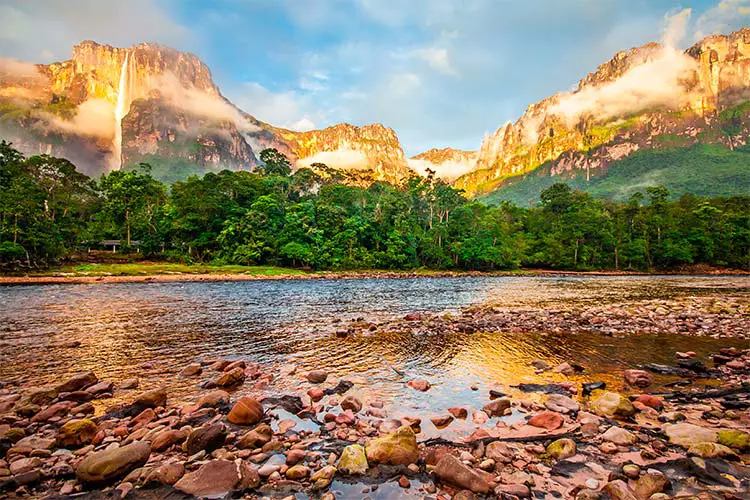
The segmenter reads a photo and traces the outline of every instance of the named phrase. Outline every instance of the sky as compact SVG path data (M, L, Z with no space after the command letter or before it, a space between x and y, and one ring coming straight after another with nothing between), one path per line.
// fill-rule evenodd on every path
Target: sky
M750 26L750 0L232 0L0 0L0 56L41 63L70 59L73 45L87 39L124 47L150 40L196 54L209 66L222 93L242 109L271 124L298 130L321 128L345 121L357 125L379 122L395 129L408 156L436 147L478 149L484 135L519 117L528 105L554 93L571 90L581 78L621 50L663 39L667 19L680 11L691 9L686 34L676 43L685 48L705 36Z

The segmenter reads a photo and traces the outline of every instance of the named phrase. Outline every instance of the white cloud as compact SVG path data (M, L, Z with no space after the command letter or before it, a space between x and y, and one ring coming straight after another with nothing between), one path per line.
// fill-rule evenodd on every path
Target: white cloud
M75 134L86 135L106 139L111 139L114 135L115 120L114 119L114 105L105 99L89 99L78 106L75 116L70 120L65 120L55 115L47 113L39 113L40 118L46 121L46 126L62 131Z
M332 168L348 170L358 170L370 168L370 165L366 156L360 151L345 149L320 152L310 157L300 159L296 162L298 167L308 167L313 163L322 163Z
M227 94L234 103L242 109L259 119L275 126L301 131L313 129L318 125L318 119L323 117L309 96L293 91L289 91L277 93L270 91L256 82L247 82L238 87L231 89Z
M426 62L431 67L436 70L446 74L453 75L457 73L452 66L449 58L449 54L448 50L444 48L429 47L427 48L418 49L415 53L416 56Z
M453 180L470 171L476 167L476 161L467 160L465 161L448 161L436 164L428 160L414 159L412 158L407 160L409 167L420 175L427 176L427 169L432 170L438 178L449 180Z
M709 35L720 33L728 33L750 24L750 0L721 0L717 5L703 13L696 21L694 39L697 41Z
M48 62L66 59L70 56L71 47L83 40L89 39L118 46L127 46L145 41L155 41L178 47L184 46L190 35L189 31L179 23L154 0L107 1L103 0L0 0L0 54L36 62Z

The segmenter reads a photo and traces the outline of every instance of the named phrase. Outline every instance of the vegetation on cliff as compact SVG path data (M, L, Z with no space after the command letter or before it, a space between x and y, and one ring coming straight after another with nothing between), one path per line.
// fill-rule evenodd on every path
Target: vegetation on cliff
M143 254L171 261L250 265L278 265L317 269L410 269L415 268L496 270L523 267L580 270L607 269L636 270L664 269L696 263L747 269L750 265L750 196L709 199L687 194L672 202L667 188L646 185L622 203L600 199L557 183L544 190L538 207L526 209L505 202L496 208L466 200L457 190L434 178L413 177L401 187L379 182L365 188L340 184L336 176L320 175L326 169L300 169L291 174L286 157L275 151L264 151L265 167L257 172L218 172L174 183L169 189L150 175L148 164L136 170L113 172L95 181L76 171L70 161L42 155L25 158L4 141L0 145L0 261L6 266L46 266L64 259L76 250L90 248L102 240L119 239L126 250L137 241Z

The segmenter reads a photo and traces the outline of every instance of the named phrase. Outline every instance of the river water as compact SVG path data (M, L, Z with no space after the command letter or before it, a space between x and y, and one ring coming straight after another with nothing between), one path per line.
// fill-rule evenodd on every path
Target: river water
M356 382L355 390L367 397L375 395L386 400L394 413L438 414L459 403L480 408L486 401L489 388L507 391L509 385L527 381L539 382L528 362L541 358L553 364L573 360L587 368L585 374L569 378L576 382L603 380L613 387L622 386L621 371L644 362L671 363L675 350L692 350L701 355L732 345L748 347L737 341L667 335L642 335L624 338L544 332L524 333L423 334L393 333L382 327L369 334L340 339L334 333L358 318L376 324L411 313L455 313L466 307L489 303L522 307L536 307L568 301L596 304L685 295L714 295L748 293L750 279L731 277L466 277L447 278L131 283L113 284L0 286L0 381L41 386L82 370L93 370L100 378L116 381L138 376L142 390L168 384L174 397L190 400L198 393L196 380L176 376L187 363L222 357L252 361L279 368L297 365L299 374L278 379L266 392L300 391L307 387L301 373L318 367L330 371L332 381L343 377ZM406 379L427 377L435 387L424 395L405 387ZM60 342L80 341L79 348L62 348ZM564 380L548 374L547 380ZM115 399L130 396L118 392Z

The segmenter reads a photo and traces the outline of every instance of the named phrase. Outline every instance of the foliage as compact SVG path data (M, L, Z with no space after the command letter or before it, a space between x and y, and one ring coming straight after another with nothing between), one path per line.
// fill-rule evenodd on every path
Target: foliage
M364 187L341 184L346 175L320 164L290 174L283 165L289 164L277 151L266 154L266 166L260 173L243 171L211 173L174 183L170 189L153 178L147 163L134 170L112 172L96 182L77 172L68 161L46 156L25 158L3 141L0 145L0 264L42 267L61 260L77 249L84 250L104 239L121 239L125 248L139 241L138 250L146 256L177 263L159 265L180 269L204 269L208 266L235 266L222 269L246 269L250 266L287 266L309 269L417 269L506 270L527 267L581 270L603 269L658 270L696 263L750 269L750 196L711 199L687 194L675 200L665 186L643 186L620 202L601 199L562 183L544 186L536 208L521 208L505 201L496 207L466 200L461 193L438 179L413 177L400 187L380 182ZM73 273L104 272L102 268L76 268ZM143 272L136 263L130 273ZM721 161L709 167L721 171Z

